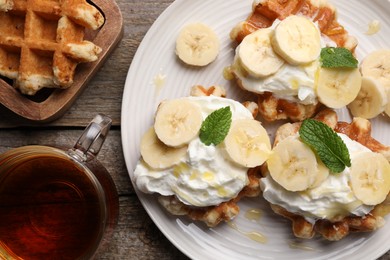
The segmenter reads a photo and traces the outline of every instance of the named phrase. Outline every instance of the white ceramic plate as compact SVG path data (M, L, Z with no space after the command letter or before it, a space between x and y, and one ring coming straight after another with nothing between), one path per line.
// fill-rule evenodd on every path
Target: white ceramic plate
M240 21L244 20L251 10L252 0L177 0L163 12L150 29L139 47L129 70L124 91L122 110L122 140L125 159L131 179L139 156L139 147L141 136L152 124L155 110L161 100L189 95L189 90L192 85L199 84L206 86L217 84L227 87L229 97L242 101L249 98L232 83L224 80L222 70L232 62L233 50L229 35L230 30ZM273 214L266 203L260 198L242 200L240 203L241 213L233 222L242 232L238 231L226 224L210 229L199 223L195 224L184 218L178 218L168 214L159 205L153 196L143 194L137 190L138 196L149 215L164 234L174 245L191 258L198 259L282 259L287 257L291 259L352 259L374 259L384 254L390 247L390 218L384 228L372 233L352 234L337 243L326 242L320 239L314 239L309 241L294 239L291 233L289 222ZM339 11L339 21L350 33L359 39L357 55L360 61L368 52L381 48L390 48L388 36L390 35L390 2L386 0L332 0ZM204 68L194 68L183 65L175 56L175 41L181 26L191 22L203 22L212 27L221 39L221 51L216 61ZM373 120L373 136L385 144L390 145L390 120L384 116ZM365 34L369 23L374 20L379 20L382 28L377 34L370 36ZM253 232L266 236L267 242L261 243L249 238L244 232ZM350 121L349 112L340 109L339 114L341 120ZM260 218L247 217L246 213L254 209L261 212ZM276 125L270 125L271 132Z

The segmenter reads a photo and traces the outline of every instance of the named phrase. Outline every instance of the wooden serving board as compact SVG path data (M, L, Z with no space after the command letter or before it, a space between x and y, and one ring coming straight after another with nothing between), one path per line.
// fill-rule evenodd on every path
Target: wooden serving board
M86 86L89 81L99 69L105 60L116 46L122 37L123 33L123 20L122 15L118 6L114 0L93 0L93 3L98 7L105 17L105 24L97 31L86 31L85 39L91 41L98 46L102 48L102 50L97 61L90 63L82 63L77 66L73 84L67 89L46 89L42 90L33 97L24 96L8 82L0 79L0 103L15 113L27 119L39 122L49 122L63 115L70 107Z

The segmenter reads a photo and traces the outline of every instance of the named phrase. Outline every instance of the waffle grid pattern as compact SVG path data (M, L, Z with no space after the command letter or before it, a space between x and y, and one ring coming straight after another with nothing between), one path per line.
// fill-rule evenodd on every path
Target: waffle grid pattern
M13 0L11 10L0 10L0 75L14 80L14 87L19 89L24 94L33 95L39 90L44 87L67 88L72 84L76 67L79 62L94 62L102 49L90 42L84 40L85 27L92 29L97 29L105 22L101 13L94 7L83 0Z

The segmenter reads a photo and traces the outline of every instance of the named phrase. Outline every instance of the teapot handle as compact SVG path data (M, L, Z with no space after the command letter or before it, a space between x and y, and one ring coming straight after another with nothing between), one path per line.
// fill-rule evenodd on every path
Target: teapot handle
M74 146L74 147L68 150L68 154L75 159L79 161L84 162L88 161L94 158L99 152L105 140L111 126L112 122L111 118L107 116L102 114L98 114L89 124L83 132Z

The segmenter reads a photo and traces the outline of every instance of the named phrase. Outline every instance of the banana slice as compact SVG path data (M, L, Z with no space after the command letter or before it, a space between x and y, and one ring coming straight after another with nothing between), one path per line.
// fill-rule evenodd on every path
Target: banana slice
M388 103L387 103L384 111L389 117L390 115L390 88L388 88L387 90L386 88L387 95L387 99Z
M251 75L255 77L265 77L275 73L279 70L284 63L284 60L275 53L272 47L271 43L271 39L272 29L268 28L263 28L265 29L260 29L246 36L241 43L238 48L238 56L243 68Z
M376 205L384 201L390 190L390 164L382 154L370 152L364 152L353 158L351 164L352 165L350 169L352 190L357 198L367 205Z
M318 72L317 91L317 95L320 102L330 108L341 108L347 105L353 101L357 96L360 90L362 78L360 73L358 69L335 69L323 68L321 67Z
M292 15L283 20L276 26L273 38L272 39L272 45L275 51L289 63L293 65L307 64L315 60L319 57L321 49L321 37L319 31L312 21L305 17Z
M140 152L143 159L149 166L155 169L165 169L179 163L182 158L186 155L187 150L187 146L176 148L166 146L166 145L159 140L152 126L143 136L141 140Z
M178 147L188 143L196 136L198 135L203 119L200 107L196 104L186 99L175 99L173 100L165 101L160 104L157 110L154 126L155 131L159 139L166 145L174 147Z
M220 43L218 37L212 29L206 25L201 23L192 23L194 24L189 24L182 28L176 41L176 53L181 60L187 64L197 66L203 66L207 65L216 59L219 52L220 47Z
M368 77L362 77L362 83L361 88L355 100L347 106L351 112L354 117L361 117L366 119L370 119L375 117L384 111L387 103L387 95L385 90L383 86L376 80L372 78Z
M232 124L228 134L225 139L224 142L227 152L231 159L235 162L246 167L253 167L261 165L267 160L270 154L271 150L271 146L269 137L266 131L259 121L251 119L241 119L232 121Z
M383 49L372 52L365 57L362 62L360 67L362 75L366 77L372 77L376 79L386 88L390 88L390 49Z
M283 187L287 190L292 191L302 191L317 185L324 180L322 175L324 174L321 170L320 174L316 157L313 151L306 145L300 141L294 138L286 138L277 145L273 150L273 152L267 161L268 169L272 178ZM317 181L318 176L319 180Z
M309 188L315 188L319 186L328 178L329 174L329 169L324 165L320 159L317 159L318 166L317 164L318 171L317 171L315 176L314 177L314 181L310 186Z

